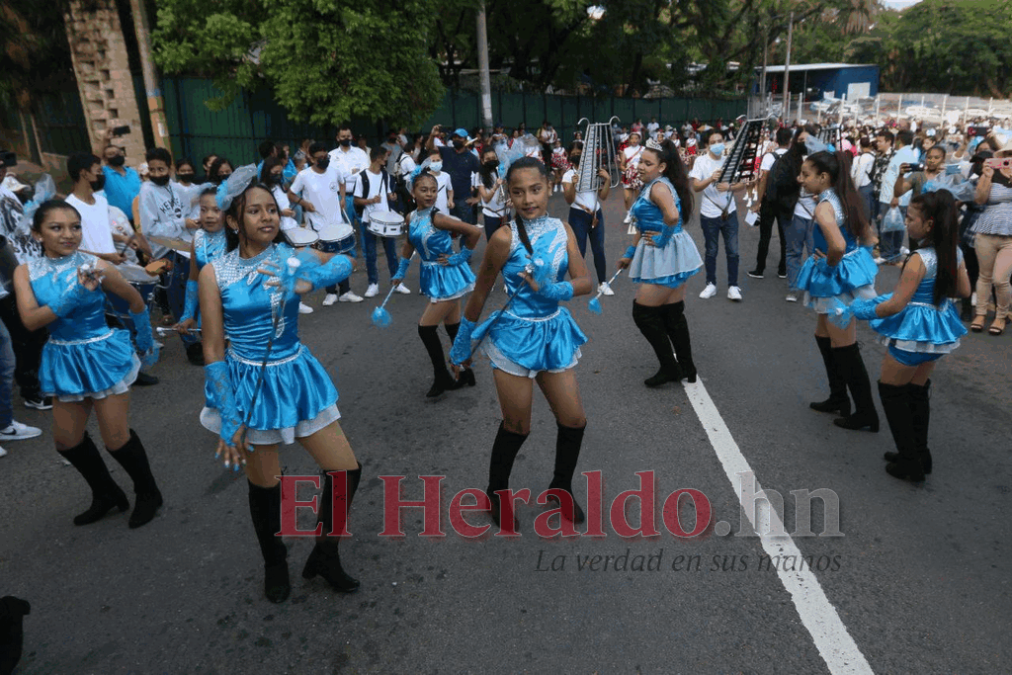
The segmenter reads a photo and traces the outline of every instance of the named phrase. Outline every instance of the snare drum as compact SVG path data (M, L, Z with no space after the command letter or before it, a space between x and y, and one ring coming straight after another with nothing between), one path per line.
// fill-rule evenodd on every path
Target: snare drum
M123 278L136 287L156 283L159 279L158 277L149 275L144 268L138 265L127 263L115 266Z
M355 238L354 229L350 225L343 223L338 225L328 225L321 227L318 231L318 241L312 244L312 247L326 253L337 253L344 254L352 252L355 247Z
M297 248L309 246L315 243L319 240L319 236L314 230L303 227L294 227L282 231L286 239L291 246Z
M370 221L367 225L367 230L376 236L388 238L394 238L403 234L405 222L404 217L395 212L389 211L378 211L369 214Z

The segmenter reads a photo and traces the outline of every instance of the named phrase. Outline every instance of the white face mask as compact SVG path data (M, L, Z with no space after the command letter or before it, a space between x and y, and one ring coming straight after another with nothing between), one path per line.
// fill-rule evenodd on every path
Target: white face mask
M441 172L442 166L442 162L440 161L430 163L430 170L437 173Z

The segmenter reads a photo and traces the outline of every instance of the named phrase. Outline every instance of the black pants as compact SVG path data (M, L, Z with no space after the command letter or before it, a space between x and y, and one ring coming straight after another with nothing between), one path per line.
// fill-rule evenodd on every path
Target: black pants
M775 208L764 200L760 206L759 217L760 240L758 245L756 270L761 273L765 270L772 233L774 221L776 221L778 232L780 252L780 261L778 265L778 271L785 272L786 268L786 245L784 233L784 221L779 217Z
M17 309L14 293L0 301L0 317L10 333L16 360L14 377L23 398L38 398L40 394L40 385L38 375L43 348L49 337L48 331L45 327L30 332L24 325Z

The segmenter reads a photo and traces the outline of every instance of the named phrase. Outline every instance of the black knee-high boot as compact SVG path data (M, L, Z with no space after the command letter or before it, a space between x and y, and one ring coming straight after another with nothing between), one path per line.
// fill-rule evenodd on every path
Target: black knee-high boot
M681 375L690 383L697 382L697 372L692 357L691 342L687 320L684 314L685 301L662 305L665 329L674 348L677 363L681 371Z
M133 480L135 492L135 506L128 523L129 528L138 528L150 522L154 517L156 512L163 504L163 499L152 474L145 450L135 431L131 429L129 441L117 450L107 448L114 459L120 463Z
M641 305L634 301L632 314L635 323L654 351L660 363L660 370L654 375L643 382L647 387L656 387L672 381L677 382L683 377L673 352L664 321L664 310L660 307L649 307Z
M510 476L516 456L529 435L510 432L505 429L505 423L501 422L494 442L490 459L488 485L486 492L491 502L491 517L497 526L501 526L500 516L501 512L500 500L495 491L508 489ZM512 514L512 503L505 505L507 515ZM514 514L514 529L516 529L516 519Z
M429 355L434 370L434 382L426 397L436 397L448 390L459 388L460 384L452 378L446 366L442 344L438 334L438 326L426 326L418 325L418 333Z
M908 393L908 400L911 409L914 441L918 457L925 474L931 474L933 465L932 458L928 445L928 432L930 417L930 391L931 381L929 380L922 386L911 383L907 385ZM898 461L900 457L898 452L885 452L884 459L890 462Z
M897 450L898 458L886 465L886 471L892 476L913 481L924 481L924 473L917 452L908 387L889 385L879 382L878 387L883 407Z
M565 508L562 514L572 522L578 524L584 522L585 518L584 512L577 502L572 490L572 482L581 449L585 426L579 428L567 427L557 423L558 429L554 473L549 489L561 489L568 493L572 499L573 509L571 513ZM548 498L561 504L561 500L552 495Z
M462 366L460 370L459 377L460 385L475 386L476 382L472 368ZM460 322L451 324L444 324L452 345L455 340L459 329Z
M73 521L75 525L84 525L94 523L106 515L111 509L116 508L121 512L126 511L129 507L128 499L123 491L111 476L105 463L95 444L86 432L81 442L77 446L58 453L74 466L85 479L92 491L92 503L88 510L76 516Z
M858 345L855 343L841 348L833 348L833 360L840 377L846 382L854 402L855 412L848 416L835 419L834 424L839 427L851 430L859 430L868 429L873 432L879 432L879 420L874 403L869 379Z
M257 539L264 559L264 589L267 599L274 603L280 603L288 598L291 590L287 558L287 549L280 536L281 524L281 483L268 488L248 482L248 499L250 512Z
M829 337L814 336L823 359L830 388L830 397L823 401L810 403L810 408L820 412L834 413L838 412L845 417L850 415L851 411L850 399L847 394L847 383L835 364L831 340Z
M326 472L319 506L318 523L323 525L322 535L318 538L315 546L303 569L302 576L307 579L311 579L318 575L324 578L334 590L341 592L355 592L361 583L346 573L342 567L339 552L340 537L327 536L336 528L339 533L345 529L353 499L360 482L362 470L360 465L356 470ZM347 489L344 495L339 494L335 495L333 490L334 478L331 474L336 474L339 479L342 473L346 476ZM343 509L338 503L336 524L334 511L335 501L344 499Z

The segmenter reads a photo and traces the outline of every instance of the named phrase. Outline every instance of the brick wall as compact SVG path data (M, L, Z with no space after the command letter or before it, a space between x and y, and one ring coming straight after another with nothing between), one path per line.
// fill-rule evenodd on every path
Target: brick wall
M126 148L128 166L135 166L143 162L145 149L140 117L121 24L114 0L99 0L87 4L91 9L85 9L79 1L72 2L65 17L73 64L92 145L96 145L101 134L108 128L129 125L132 131L115 142Z

